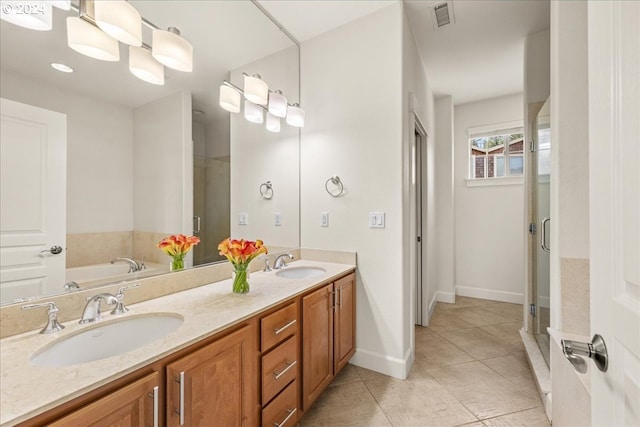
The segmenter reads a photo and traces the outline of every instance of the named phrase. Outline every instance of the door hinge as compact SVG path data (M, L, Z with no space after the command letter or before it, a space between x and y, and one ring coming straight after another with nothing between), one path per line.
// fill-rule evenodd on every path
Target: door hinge
M535 152L535 144L534 140L530 140L529 143L529 151L531 152Z
M417 242L421 242L421 236L417 236Z
M531 316L536 317L536 305L534 304L530 304L530 312Z
M535 235L537 230L537 227L535 223L531 223L529 224L529 228L528 230L531 235Z

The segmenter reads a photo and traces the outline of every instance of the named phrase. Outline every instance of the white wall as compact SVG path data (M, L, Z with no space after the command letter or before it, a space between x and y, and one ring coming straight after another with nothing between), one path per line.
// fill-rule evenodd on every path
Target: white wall
M433 126L435 121L433 96L425 69L423 64L403 4L402 23L402 80L403 182L403 265L404 277L403 282L404 308L403 312L404 330L404 353L414 348L413 340L416 318L413 314L416 309L416 286L422 286L423 298L421 323L427 326L429 317L429 304L436 292L436 253L435 178L435 134ZM417 260L416 241L416 181L413 175L412 159L415 155L414 123L417 117L428 134L422 142L422 194L423 200L422 223L422 260ZM417 262L422 262L422 283L416 283L416 274Z
M264 124L257 124L247 121L242 114L232 114L230 127L231 177L231 235L235 238L262 239L267 247L299 247L299 129L288 125L282 118L280 133L273 133L267 130ZM239 87L243 86L242 71L250 74L259 73L272 90L280 89L291 103L298 102L299 97L298 62L298 47L292 47L239 68L231 72L231 82ZM260 185L271 180L273 187L273 197L270 201L262 198L259 191ZM239 225L237 215L242 212L249 215L248 225ZM281 216L281 226L274 226L274 216L278 212Z
M467 182L469 167L469 151L468 128L523 120L522 95L510 95L457 106L454 111L455 115L455 260L456 294L519 303L523 303L524 283L524 258L523 254L525 230L523 228L523 216L524 190L522 184L467 187Z
M402 65L402 10L400 4L396 4L305 42L301 46L301 98L307 114L307 124L302 130L301 155L301 246L313 249L356 251L358 259L357 290L357 351L351 362L399 377L404 377L407 361L404 311L403 254L403 124ZM324 190L325 181L334 174L340 176L345 186L345 194L337 199L332 197ZM382 229L368 229L368 214L372 210L386 213L386 227ZM329 212L329 227L320 227L320 212Z
M134 111L134 158L136 167L134 181L135 194L134 227L136 231L174 234L179 233L192 234L193 186L193 159L191 97L190 93L182 91L138 107Z
M3 70L1 77L2 97L66 114L67 118L67 233L107 232L112 231L128 231L133 229L133 188L131 184L133 177L133 132L132 109L100 101L67 91L62 91L52 86Z
M453 99L450 95L435 100L435 114L436 120L435 125L436 145L435 149L436 169L436 197L435 201L437 224L437 251L436 256L437 294L430 297L431 310L435 309L435 301L454 303L455 289L455 236L454 231L455 227L454 192L454 110Z

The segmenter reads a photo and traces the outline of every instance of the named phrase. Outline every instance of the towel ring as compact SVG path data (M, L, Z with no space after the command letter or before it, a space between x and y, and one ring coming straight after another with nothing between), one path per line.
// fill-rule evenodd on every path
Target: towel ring
M272 199L274 193L273 191L272 182L270 181L266 181L266 182L261 184L259 188L259 191L261 195L264 199L268 200Z
M342 195L344 191L344 186L339 176L331 176L325 183L325 188L328 193L333 197L338 197ZM332 191L329 189L329 185L330 181L334 186L338 187Z

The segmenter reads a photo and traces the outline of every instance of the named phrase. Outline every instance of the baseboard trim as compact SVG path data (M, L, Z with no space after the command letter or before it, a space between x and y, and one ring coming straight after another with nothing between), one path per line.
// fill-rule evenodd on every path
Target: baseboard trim
M437 302L450 303L452 304L455 303L455 294L456 293L452 292L436 291L436 296Z
M490 289L461 286L457 286L455 289L455 294L461 296L497 301L520 304L524 304L524 293L518 293L494 290Z
M400 379L406 379L406 378L411 367L411 349L407 349L403 359L389 356L383 354L362 349L357 349L354 355L349 362L354 365L368 369Z

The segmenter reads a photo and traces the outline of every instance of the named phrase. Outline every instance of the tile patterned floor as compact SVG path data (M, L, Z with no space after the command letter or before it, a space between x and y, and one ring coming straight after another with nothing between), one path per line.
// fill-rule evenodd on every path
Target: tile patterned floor
M303 427L323 427L360 426L364 427L403 426L455 426L478 427L517 426L550 426L528 366L518 332L523 314L521 305L490 301L457 296L455 304L438 304L433 314L430 327L416 327L416 358L408 378L403 381L351 365L346 366L299 423Z

